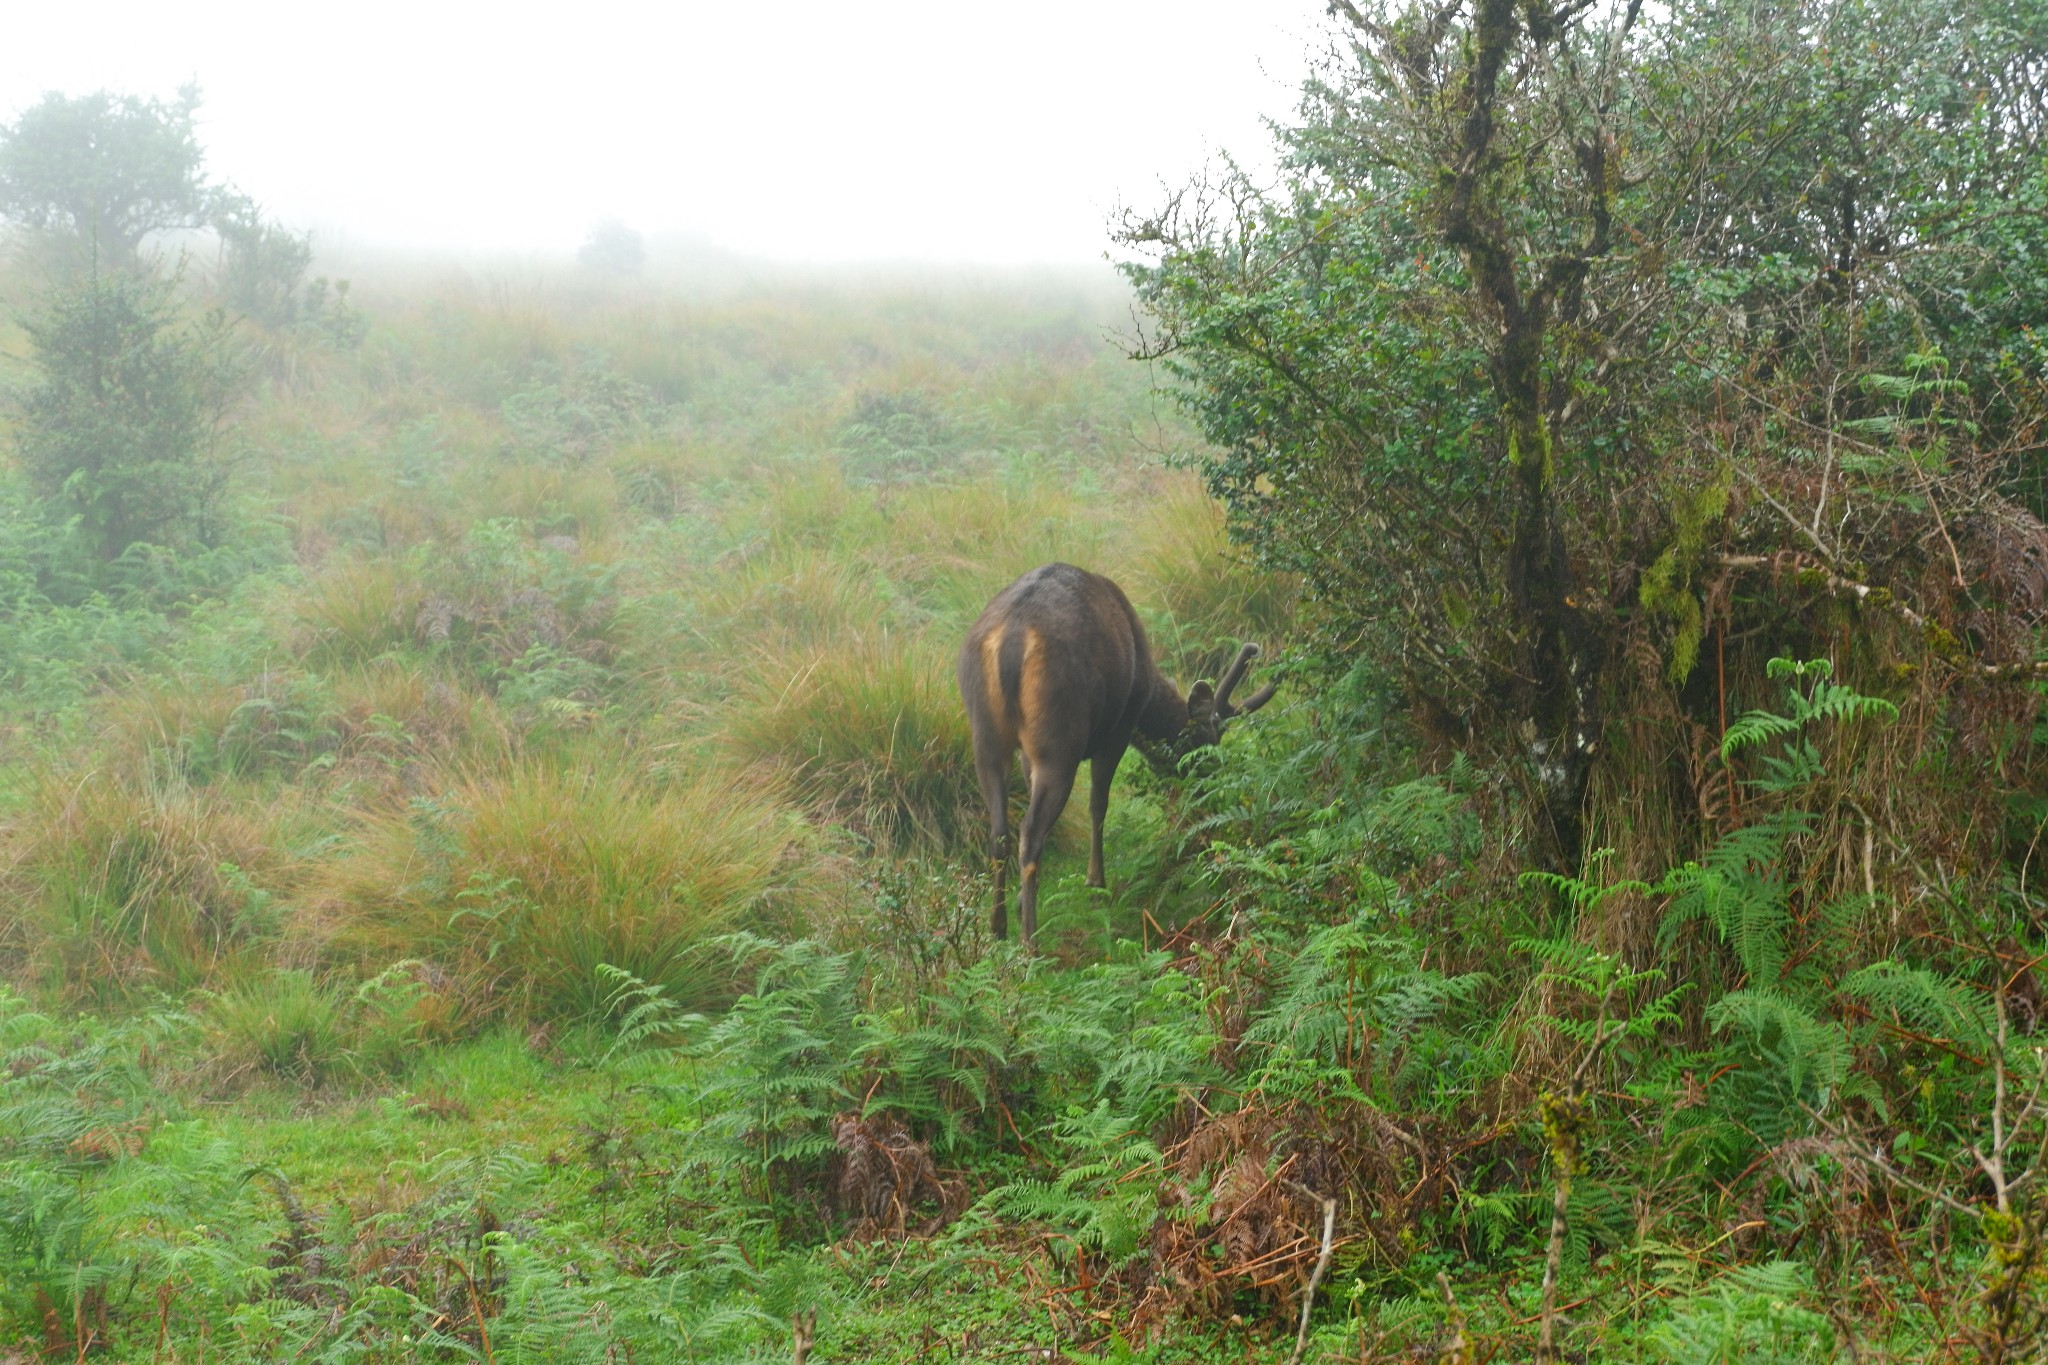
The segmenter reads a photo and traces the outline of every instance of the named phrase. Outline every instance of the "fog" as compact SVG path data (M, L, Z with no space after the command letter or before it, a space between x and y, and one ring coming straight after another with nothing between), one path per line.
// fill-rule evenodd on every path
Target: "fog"
M308 10L237 2L184 9L122 1L16 13L0 63L0 112L9 119L47 90L169 96L186 80L203 86L202 131L213 179L231 182L325 250L387 248L552 253L572 251L597 218L616 217L652 238L694 239L740 255L790 261L1082 262L1101 258L1109 215L1120 202L1146 206L1224 149L1256 164L1268 144L1261 116L1286 116L1321 26L1321 4L1044 0L1032 6L970 6L926 0L836 3L629 5L612 0L526 11L500 6L370 2Z

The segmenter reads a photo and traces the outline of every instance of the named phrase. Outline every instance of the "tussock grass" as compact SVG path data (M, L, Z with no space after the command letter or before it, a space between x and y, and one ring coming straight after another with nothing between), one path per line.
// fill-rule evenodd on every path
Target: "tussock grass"
M344 998L336 987L318 982L309 971L285 969L251 973L207 1000L202 1018L217 1063L231 1075L258 1070L310 1084L319 1084L344 1064L350 1048Z
M334 700L346 735L344 759L380 761L389 764L454 755L474 746L501 751L506 745L505 723L494 702L443 669L399 659L385 659L330 674Z
M343 560L306 584L292 603L296 620L304 632L301 656L315 668L366 664L384 658L412 642L414 620L424 593L422 584L401 560L381 558Z
M195 787L166 774L127 782L102 772L44 771L33 780L31 801L0 844L0 887L19 910L21 949L30 974L69 998L116 1002L147 988L182 990L205 984L274 935L277 919L273 893L286 889L296 874L296 860L285 852L280 826L294 814L292 801L261 803L230 789Z
M345 855L318 870L313 891L332 947L370 962L414 954L434 960L470 985L478 1012L581 1016L601 1009L607 988L595 971L601 963L622 967L691 1004L710 1004L728 985L706 948L719 934L774 913L801 914L816 883L804 861L806 833L770 782L707 770L657 788L621 753L593 749L565 756L524 758L463 773L431 797L362 817Z
M727 739L742 758L775 762L793 774L802 796L824 815L847 823L882 847L963 847L981 819L968 727L953 678L951 649L928 637L879 634L813 652L762 659L753 671L751 687L735 700Z
M477 519L511 518L531 527L537 536L574 538L585 554L595 553L608 545L620 526L620 498L609 470L601 467L566 468L558 465L536 465L493 459L470 468L458 487L458 495L477 513Z

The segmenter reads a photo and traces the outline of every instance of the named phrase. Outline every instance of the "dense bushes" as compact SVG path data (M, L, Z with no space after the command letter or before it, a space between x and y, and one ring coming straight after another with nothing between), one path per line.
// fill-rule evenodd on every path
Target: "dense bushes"
M2044 408L2039 348L2010 309L2040 308L2038 253L2010 238L2008 204L2036 202L2041 92L2026 73L2045 33L2036 7L1818 0L1796 5L1349 7L1346 34L1281 137L1285 174L1270 188L1234 171L1130 219L1124 240L1152 258L1128 271L1153 317L1142 344L1215 447L1201 464L1259 562L1302 575L1322 641L1347 664L1360 654L1455 741L1510 760L1529 786L1534 856L1571 870L1611 821L1622 868L1647 877L1712 837L1703 772L1667 785L1662 757L1767 694L1760 667L1773 653L1821 654L1846 631L1856 646L1837 662L1862 687L1952 708L1949 765L2000 774L2020 735L1985 714L2028 711L2025 689L2048 536L2030 504ZM1980 863L2000 857L1999 814L1976 804L1948 827Z

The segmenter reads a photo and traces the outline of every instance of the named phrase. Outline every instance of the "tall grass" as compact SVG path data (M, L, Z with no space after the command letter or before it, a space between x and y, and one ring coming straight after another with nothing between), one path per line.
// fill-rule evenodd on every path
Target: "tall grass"
M215 980L245 954L267 945L277 928L277 895L293 884L298 862L283 847L294 801L264 803L230 789L196 787L163 770L117 781L111 774L51 769L35 776L27 811L0 839L0 885L18 913L22 959L30 976L69 998L116 1003L149 989L184 990Z
M591 970L604 960L708 1000L720 984L699 972L703 940L764 913L798 913L839 868L803 823L844 825L877 849L950 852L973 844L982 815L950 665L960 632L996 590L1034 565L1060 558L1116 574L1152 619L1199 621L1201 639L1278 629L1221 552L1213 514L1181 479L1170 511L1148 513L1160 475L1144 464L1145 379L1098 340L1116 299L1057 282L732 282L686 294L601 290L529 270L417 274L407 282L357 282L372 332L362 346L298 366L245 409L251 494L290 527L298 564L263 571L245 595L149 615L120 675L78 676L79 647L60 650L62 728L0 730L0 763L34 754L43 777L6 795L0 873L20 910L0 931L9 959L73 994L222 985L268 966L305 967L310 941L366 972L410 956L431 957L490 1011L574 1012L590 1006ZM902 408L935 454L876 481L843 475L850 433ZM19 623L22 642L66 625L47 611ZM748 781L702 767L704 752L764 774Z
M884 849L962 847L979 820L980 798L972 764L969 731L952 676L952 651L927 637L877 634L814 651L763 657L754 668L750 684L734 702L727 737L744 759L773 761L793 773L798 790L822 815L848 824Z
M658 786L620 752L596 748L565 756L529 757L470 770L428 797L360 817L347 852L318 870L313 893L330 947L373 965L406 956L428 957L469 983L480 1012L580 1016L598 1011L608 990L596 971L603 963L623 968L687 1003L708 1004L721 996L728 982L707 949L719 934L778 915L801 915L820 882L805 858L807 835L771 783L710 769Z

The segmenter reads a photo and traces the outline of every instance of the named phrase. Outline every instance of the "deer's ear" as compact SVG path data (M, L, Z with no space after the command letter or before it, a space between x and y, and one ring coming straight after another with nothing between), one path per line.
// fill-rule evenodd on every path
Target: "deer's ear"
M1187 703L1190 721L1212 717L1215 709L1214 690L1213 685L1207 680L1195 682L1187 697Z

